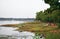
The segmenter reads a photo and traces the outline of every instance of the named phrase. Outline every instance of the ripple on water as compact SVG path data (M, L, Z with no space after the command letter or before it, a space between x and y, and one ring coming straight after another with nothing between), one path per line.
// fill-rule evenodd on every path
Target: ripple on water
M23 32L15 31L16 28L10 27L0 27L0 36L1 34L6 35L35 35L33 33L25 31Z

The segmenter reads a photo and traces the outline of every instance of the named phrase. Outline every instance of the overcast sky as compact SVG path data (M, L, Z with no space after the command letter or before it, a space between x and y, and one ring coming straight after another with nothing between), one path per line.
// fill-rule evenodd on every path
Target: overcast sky
M43 0L0 0L0 17L11 18L35 18L36 14L36 12L44 10L50 7L47 3L46 5Z

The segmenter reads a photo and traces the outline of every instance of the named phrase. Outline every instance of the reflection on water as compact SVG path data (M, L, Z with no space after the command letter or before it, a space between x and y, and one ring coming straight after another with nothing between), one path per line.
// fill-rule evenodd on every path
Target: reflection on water
M13 24L24 23L26 21L0 21L0 25L5 24Z
M35 36L35 34L30 32L25 31L23 32L16 31L15 32L16 28L10 27L6 27L0 26L0 39L24 39L24 38L28 39L32 39L32 36ZM0 24L6 24L19 23L24 23L26 21L0 21Z
M4 34L9 35L15 34L20 32L17 31L15 32L14 30L17 28L9 27L0 27L0 36L2 34L6 35Z
M18 24L20 23L31 22L35 20L28 20L26 21L0 21L0 25L5 24Z
M28 39L28 38L31 39L31 36L34 36L34 33L29 32L25 31L23 32L15 31L16 28L10 27L0 27L0 37L1 39L5 39L5 38L8 39L9 38L10 39L15 38L13 39L18 39L19 38L20 39L22 37ZM4 38L2 38L3 36Z

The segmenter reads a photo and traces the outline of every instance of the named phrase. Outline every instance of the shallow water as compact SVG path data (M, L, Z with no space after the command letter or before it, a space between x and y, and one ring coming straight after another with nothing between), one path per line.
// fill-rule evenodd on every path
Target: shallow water
M24 39L24 38L28 39L32 39L32 36L35 36L35 34L30 32L24 31L25 32L14 31L17 29L13 27L8 27L0 26L0 39L22 39L20 38ZM5 24L12 24L19 23L23 23L27 21L0 21L0 25Z
M8 27L0 26L0 39L43 39L45 38L40 38L40 36L35 36L35 33L25 31L21 32L15 30L18 28L12 27ZM31 21L0 21L0 25L9 24L16 24L28 22L33 22Z
M7 24L16 24L28 22L32 22L30 21L0 21L0 25Z
M23 32L15 31L16 28L10 27L0 27L0 37L5 37L12 36L9 38L13 39L11 38L13 37L17 39L21 37L24 38L25 35L27 39L29 35L30 36L34 36L34 33L29 32L25 31Z

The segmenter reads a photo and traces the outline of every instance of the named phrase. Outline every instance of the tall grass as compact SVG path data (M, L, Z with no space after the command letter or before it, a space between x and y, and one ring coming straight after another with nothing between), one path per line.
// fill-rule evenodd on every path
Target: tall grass
M60 33L47 33L46 38L47 39L60 39Z

